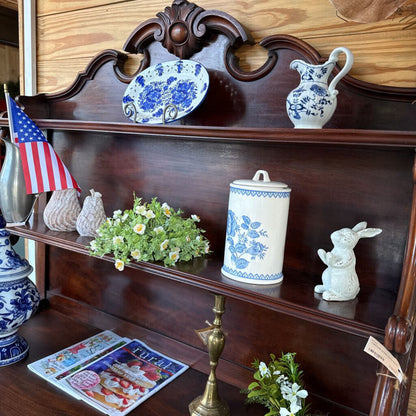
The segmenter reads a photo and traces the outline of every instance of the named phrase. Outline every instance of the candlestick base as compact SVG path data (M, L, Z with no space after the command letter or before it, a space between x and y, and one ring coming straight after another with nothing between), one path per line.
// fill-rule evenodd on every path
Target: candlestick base
M221 400L213 404L213 407L209 407L200 402L203 401L203 394L194 399L189 405L189 411L191 416L229 416L230 412L229 408L226 402Z

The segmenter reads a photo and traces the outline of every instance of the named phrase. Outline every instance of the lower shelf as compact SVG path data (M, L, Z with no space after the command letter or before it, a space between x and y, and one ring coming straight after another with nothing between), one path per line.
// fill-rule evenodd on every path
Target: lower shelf
M101 413L79 400L78 401L28 370L27 364L50 354L101 331L100 329L75 321L56 311L49 309L40 312L23 326L19 332L29 342L30 348L29 356L19 363L1 368L0 373L1 409L9 416L35 416L46 415L85 416L96 415ZM132 416L136 414L182 416L188 414L188 404L204 391L207 375L191 368L187 371L131 412ZM239 389L221 381L218 388L226 398L233 414L240 415L262 415L262 409L249 409L245 407Z
M62 311L58 311L51 307L43 308L19 330L19 334L25 337L30 346L28 358L13 365L0 368L1 411L8 416L63 416L89 416L103 414L78 399L77 400L36 375L27 368L27 364L53 353L100 332L104 329L111 329L120 335L138 338L159 350L192 366L183 374L129 413L129 415L164 416L184 416L189 414L188 405L195 398L203 393L207 379L208 361L207 354L154 333L109 316L105 319L100 318L100 325L94 326L67 314L64 305ZM240 392L240 388L220 380L218 386L220 396L227 402L233 416L263 416L267 410L257 405L244 405L244 397ZM314 408L320 409L326 413L340 416L356 416L363 415L316 397L310 397ZM238 370L232 368L224 361L221 371L223 375L228 370L237 374ZM97 316L91 316L91 321L97 324ZM85 319L85 314L80 311ZM107 324L107 328L101 326Z

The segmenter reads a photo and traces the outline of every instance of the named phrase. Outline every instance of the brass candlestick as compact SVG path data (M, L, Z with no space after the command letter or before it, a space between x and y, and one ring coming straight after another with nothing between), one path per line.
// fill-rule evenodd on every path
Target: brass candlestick
M229 416L230 412L229 408L225 401L221 400L218 394L216 374L215 373L217 365L225 344L225 336L221 327L221 318L225 310L225 297L221 295L215 295L215 304L213 310L215 317L213 324L214 328L207 338L207 344L209 353L211 370L206 385L204 395L196 397L189 405L190 416Z

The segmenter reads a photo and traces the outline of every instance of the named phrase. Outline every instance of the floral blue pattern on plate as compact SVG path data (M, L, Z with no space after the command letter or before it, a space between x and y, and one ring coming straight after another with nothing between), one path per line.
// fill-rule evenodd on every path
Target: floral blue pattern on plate
M200 63L189 60L177 60L157 64L144 70L132 80L126 90L122 100L123 113L132 121L143 124L160 124L177 120L185 116L195 109L205 98L209 84L209 76L207 71Z

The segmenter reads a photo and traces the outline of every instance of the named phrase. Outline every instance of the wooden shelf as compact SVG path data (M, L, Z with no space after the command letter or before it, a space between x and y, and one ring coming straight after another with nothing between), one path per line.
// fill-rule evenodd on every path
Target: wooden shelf
M19 334L25 337L29 344L30 348L28 357L20 362L2 368L0 372L0 388L2 392L2 409L7 409L7 416L38 416L42 415L55 416L61 415L70 416L93 416L103 414L83 402L74 398L32 372L27 368L28 364L76 343L106 329L105 325L113 325L112 330L120 335L140 339L149 345L191 366L187 371L129 413L129 415L148 415L159 416L168 414L172 416L183 416L188 414L188 404L204 390L207 378L207 358L205 353L134 325L130 325L109 316L95 320L96 326L78 320L70 319L68 315L45 305L41 310L21 327ZM228 404L233 415L260 416L264 414L264 407L244 405L245 397L240 391L241 387L233 386L226 382L218 380L219 394ZM340 416L360 414L323 400L315 396L311 402L318 408L330 409ZM218 374L224 375L223 365L230 367L226 362L220 362Z
M395 294L385 290L374 288L362 287L359 299L347 302L329 302L322 300L321 295L314 294L313 287L319 280L321 276L309 276L294 270L284 269L284 278L282 284L264 285L254 285L237 282L222 275L220 271L222 266L222 257L218 255L196 259L192 262L180 263L174 267L168 268L156 263L142 262L132 262L127 267L140 270L202 289L220 294L267 308L356 335L382 337L386 323L394 308L395 302ZM11 227L10 231L14 234L82 254L89 255L87 246L92 238L80 236L77 232L56 232L48 229L39 214L34 214L26 225L17 227ZM104 255L103 260L114 262L113 257Z
M162 136L174 138L215 141L261 143L282 143L325 144L355 146L359 145L368 146L406 148L416 146L416 133L412 131L398 131L351 129L326 129L322 130L316 129L270 128L251 128L180 125L176 124L160 125L142 125L129 122L115 122L93 121L73 120L35 119L36 124L42 129L49 129L67 131L75 131L98 132L129 134L147 136ZM8 127L8 119L0 119L0 126Z
M19 333L26 338L30 346L29 356L23 361L16 364L2 368L0 374L0 388L2 392L2 408L7 410L7 416L38 416L43 414L52 416L64 414L68 416L77 416L81 414L85 416L102 414L83 402L72 397L36 375L27 369L27 364L53 353L100 332L100 329L68 318L64 315L51 309L47 309L40 312L23 326ZM190 368L186 372L130 413L132 415L138 414L155 415L169 414L175 416L182 416L188 413L188 404L203 391L207 376L199 371ZM238 388L220 382L220 390L229 398L235 414L262 415L259 408L247 414ZM187 362L194 360L196 355L190 353ZM185 347L181 355L187 352Z

